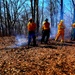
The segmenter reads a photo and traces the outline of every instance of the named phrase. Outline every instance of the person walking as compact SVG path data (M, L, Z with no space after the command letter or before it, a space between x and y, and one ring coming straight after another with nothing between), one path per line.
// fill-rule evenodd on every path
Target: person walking
M55 40L56 42L59 38L60 36L61 38L61 42L64 42L64 31L65 27L64 22L65 21L61 20L58 25L58 29L57 34Z
M41 44L44 42L46 44L47 44L50 36L50 22L49 24L47 17L43 23L42 28L42 33Z

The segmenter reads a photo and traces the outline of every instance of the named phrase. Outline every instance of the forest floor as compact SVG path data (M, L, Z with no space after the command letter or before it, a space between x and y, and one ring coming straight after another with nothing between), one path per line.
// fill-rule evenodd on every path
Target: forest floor
M23 45L24 46L17 47L13 47L12 49L11 44L12 46L15 42L15 37L11 36L13 37L0 37L0 75L75 75L75 41L66 40L62 45L60 42L58 42L56 43L55 41L51 39L49 40L49 44L40 44L40 42L38 42L38 46L37 47L33 47L31 46L28 50L27 47Z

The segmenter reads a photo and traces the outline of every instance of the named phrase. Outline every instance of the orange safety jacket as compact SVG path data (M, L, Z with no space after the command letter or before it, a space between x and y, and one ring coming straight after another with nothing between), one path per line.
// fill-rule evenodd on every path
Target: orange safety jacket
M48 22L43 22L42 30L43 28L43 30L47 30L50 29L50 23Z
M74 24L73 22L72 27L75 28L75 23Z
M58 32L61 31L63 32L65 28L65 26L61 23L59 23L58 26Z
M36 24L32 22L31 24L30 21L27 25L28 31L35 31L36 27Z

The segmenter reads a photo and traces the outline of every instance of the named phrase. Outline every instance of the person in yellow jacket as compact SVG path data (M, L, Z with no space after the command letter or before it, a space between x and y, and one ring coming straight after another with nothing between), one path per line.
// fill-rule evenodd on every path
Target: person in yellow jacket
M60 36L61 38L61 42L64 42L64 32L65 26L63 22L63 20L61 20L58 25L58 29L57 34L55 40L56 42Z
M45 19L44 23L43 21L42 30L42 36L41 43L43 43L43 42L47 44L48 42L48 40L50 36L50 22L49 24L48 19Z
M31 39L33 39L33 46L37 45L36 44L36 38L35 34L36 24L34 23L32 18L30 19L29 20L29 21L27 25L28 33L28 48L31 42Z
M71 36L71 40L75 40L75 23L72 24Z

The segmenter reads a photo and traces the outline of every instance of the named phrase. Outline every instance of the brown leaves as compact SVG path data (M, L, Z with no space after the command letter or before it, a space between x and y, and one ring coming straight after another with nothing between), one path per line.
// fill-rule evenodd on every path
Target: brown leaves
M8 75L13 75L11 74L16 75L74 75L75 73L75 50L74 46L63 46L63 47L60 51L59 46L60 46L59 44L57 49L54 49L50 47L45 47L48 45L46 45L42 47L41 46L41 45L37 47L33 47L26 50L26 48L25 47L13 48L12 48L5 50L4 49L0 50L0 74L3 75L7 74ZM0 43L1 41L0 46L1 46L0 48L4 48L13 44L14 44L14 39L15 41L14 37L4 37L2 38L0 38ZM54 42L52 45L54 46ZM2 39L4 38L4 40ZM5 42L3 41L5 40ZM51 42L51 40L49 41ZM51 43L49 44L51 45Z

